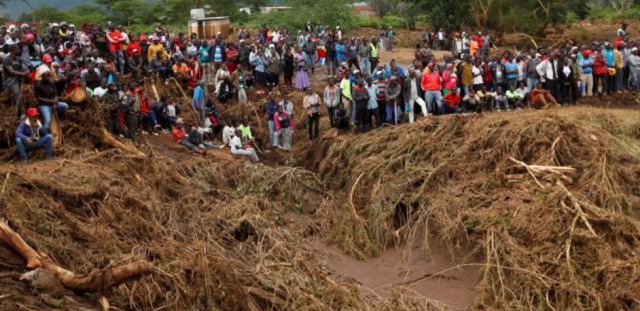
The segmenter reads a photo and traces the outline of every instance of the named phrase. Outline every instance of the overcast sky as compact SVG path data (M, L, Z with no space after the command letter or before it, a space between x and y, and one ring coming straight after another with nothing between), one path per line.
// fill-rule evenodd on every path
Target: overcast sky
M93 0L27 0L33 7L37 7L43 5L47 5L58 8L62 9L66 9L81 3L86 3L90 4L93 3ZM32 10L29 7L24 1L20 0L9 0L5 7L0 7L1 12L8 15L12 18L16 18L23 12L28 12Z

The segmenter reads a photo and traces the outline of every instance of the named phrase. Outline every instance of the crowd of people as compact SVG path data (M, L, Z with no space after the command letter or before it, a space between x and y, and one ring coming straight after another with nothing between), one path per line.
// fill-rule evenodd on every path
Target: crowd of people
M380 58L383 51L392 51L396 35L392 28L380 28L379 34L371 38L344 35L340 27L308 24L294 33L285 28L273 29L263 26L254 34L243 26L230 37L219 33L212 39L172 32L158 24L152 33L132 34L123 27L109 23L106 27L85 23L80 27L62 22L48 25L43 31L27 25L0 27L2 74L0 89L9 91L21 117L15 136L16 146L21 159L27 161L30 149L45 148L48 156L52 155L52 139L49 133L53 118L63 120L69 105L63 100L79 90L99 100L103 106L104 116L109 131L138 143L138 135L155 135L170 131L175 142L194 152L205 154L207 148L220 149L228 145L232 154L247 157L253 162L259 162L256 146L247 120L222 120L216 108L218 104L238 103L235 109L246 109L248 101L247 90L254 88L267 95L262 108L268 125L270 147L291 150L295 112L307 115L309 140L319 137L319 122L325 106L330 126L345 129L353 126L360 133L385 125L415 121L417 115L461 113L525 109L529 107L541 109L556 105L576 104L580 97L636 91L640 88L640 59L637 42L629 40L626 24L617 31L615 40L551 49L538 48L527 51L507 51L497 54L491 36L486 32L455 32L449 35L442 29L436 32L424 31L416 48L414 62L399 65L394 59L385 64ZM161 97L152 102L138 82L149 75L165 80L172 78L192 96L196 120L186 128L176 98ZM319 75L319 67L326 67L328 75L325 89L318 95L311 86L309 76ZM20 95L23 84L33 85L33 93L38 103L36 107L28 107ZM292 103L286 93L279 92L280 87L305 91L302 103ZM444 58L435 58L434 50L450 50ZM222 146L210 142L222 134Z

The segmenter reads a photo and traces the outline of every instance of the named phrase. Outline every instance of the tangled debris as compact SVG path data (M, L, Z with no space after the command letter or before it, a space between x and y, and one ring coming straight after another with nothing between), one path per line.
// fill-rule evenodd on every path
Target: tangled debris
M477 264L484 269L476 289L476 309L537 309L568 310L635 309L639 307L640 277L640 222L630 199L639 194L640 158L637 152L638 142L627 129L637 127L605 114L594 117L590 112L570 118L551 112L530 111L516 114L471 115L426 119L416 125L387 128L371 134L339 140L328 139L305 157L319 158L315 153L328 151L316 165L320 177L337 197L336 203L321 211L326 223L328 237L354 256L364 259L379 254L384 248L394 245L413 245L413 240L423 236L424 250L428 252L430 233L448 241L451 247L469 241L477 241L476 254L481 254L485 261Z

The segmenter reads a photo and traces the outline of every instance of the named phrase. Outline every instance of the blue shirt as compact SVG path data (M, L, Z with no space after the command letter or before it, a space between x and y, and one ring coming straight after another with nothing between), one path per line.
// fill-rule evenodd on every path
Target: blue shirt
M579 61L579 65L582 67L584 75L585 74L591 74L593 71L593 66L594 62L590 55L589 57L585 58L584 57L580 60ZM592 66L587 66L590 65Z
M396 69L397 73L402 79L406 79L406 75L404 70L402 67L398 66L396 66ZM392 74L392 71L390 67L388 67L384 72L384 76L385 78L389 78Z
M346 55L345 57L346 48L343 44L339 43L335 45L336 55L337 58L339 62L347 61L346 60Z
M210 58L208 50L208 46L204 45L202 46L201 46L198 52L199 56L199 61L202 63L206 63L210 62Z
M512 71L516 72L514 73L507 73L506 76L507 79L516 79L518 76L518 65L512 62L506 62L505 65L505 69L507 72Z
M604 48L602 52L604 56L606 62L606 66L609 67L613 67L615 66L615 62L614 53L612 49L608 49Z
M369 95L369 100L367 105L367 109L371 110L376 109L378 108L377 97L376 90L377 92L377 87L374 83L366 88Z
M193 107L197 109L201 109L204 108L204 92L201 86L198 85L194 90L193 99Z

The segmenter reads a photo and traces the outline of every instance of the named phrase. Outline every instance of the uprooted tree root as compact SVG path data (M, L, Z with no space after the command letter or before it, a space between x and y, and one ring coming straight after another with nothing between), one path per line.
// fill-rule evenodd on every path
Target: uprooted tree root
M320 210L329 238L356 257L367 258L394 244L411 246L418 237L428 237L422 242L426 252L429 247L429 234L435 232L453 247L468 240L480 240L483 272L477 287L476 307L492 309L581 309L590 310L639 308L640 286L640 222L634 217L629 195L639 193L640 158L636 152L638 142L632 138L627 139L603 128L594 118L570 120L552 113L524 112L507 117L502 114L483 116L454 116L424 120L415 125L387 128L368 135L324 143L333 144L318 167L320 177L336 194L336 203Z

